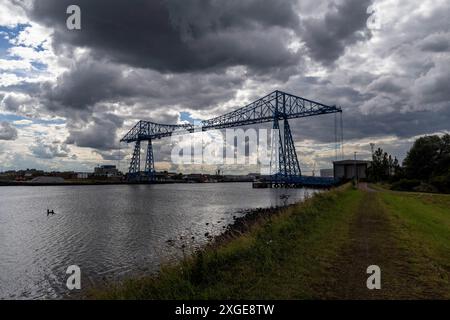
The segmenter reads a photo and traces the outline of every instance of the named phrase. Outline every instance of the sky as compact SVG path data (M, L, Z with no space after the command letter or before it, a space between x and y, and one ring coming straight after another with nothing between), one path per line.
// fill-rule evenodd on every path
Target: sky
M131 0L2 0L0 4L0 170L35 168L50 170L92 171L97 164L116 164L126 171L132 147L118 141L140 119L171 124L211 118L245 105L275 90L280 90L330 105L338 105L344 109L344 157L370 158L370 142L380 147L402 160L416 138L424 135L448 133L450 129L450 2L446 0L192 0ZM335 155L333 116L322 116L289 121L303 172L330 167ZM186 172L215 171L213 167L179 167L170 162L170 142L161 140L154 143L157 170L170 170ZM68 30L66 8L73 3L81 7L81 30ZM231 166L223 169L227 173L253 172L255 168L248 166Z

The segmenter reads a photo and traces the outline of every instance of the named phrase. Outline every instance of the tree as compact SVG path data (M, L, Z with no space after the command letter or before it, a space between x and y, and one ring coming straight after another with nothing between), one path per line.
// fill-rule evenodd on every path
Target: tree
M393 176L398 178L402 176L403 175L403 171L397 158L395 157L393 164Z
M409 152L403 163L407 177L410 179L419 179L424 181L428 181L433 177L442 175L447 173L450 167L450 135L446 134L442 138L436 135L418 138Z
M376 182L384 181L389 180L396 174L400 173L400 168L399 163L397 158L394 158L382 149L379 148L373 152L372 157L372 162L371 166L368 171L369 179Z

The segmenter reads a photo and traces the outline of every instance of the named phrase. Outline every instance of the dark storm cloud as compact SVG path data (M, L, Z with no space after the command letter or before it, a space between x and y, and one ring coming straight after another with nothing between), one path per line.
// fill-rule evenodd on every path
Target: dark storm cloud
M111 111L103 108L100 104L111 103L121 104L122 109L131 108L132 117L137 117L147 119L163 108L200 109L208 108L218 103L227 101L233 97L236 89L243 85L244 78L238 74L228 73L201 73L170 75L165 75L157 71L145 69L132 69L124 65L115 64L102 60L94 60L88 56L74 61L70 69L62 74L53 84L49 82L42 85L42 92L41 97L45 102L46 108L52 112L70 119L88 121L91 115L99 111L106 112ZM158 118L168 116L160 114Z
M0 140L16 140L18 136L17 129L5 121L1 122L0 123Z
M309 99L328 105L332 105L350 107L355 111L358 106L376 95L372 93L363 93L355 87L351 85L339 85L326 79L315 77L301 77L293 79L286 87L287 92L304 98Z
M450 36L447 32L447 34L443 33L437 33L429 36L423 40L420 44L420 46L423 51L436 52L446 52L450 51Z
M405 113L399 112L391 112L383 114L374 114L368 115L354 114L350 113L345 115L345 120L347 124L345 128L346 135L348 139L357 139L363 137L371 137L389 135L396 136L400 138L408 138L420 135L434 133L446 130L449 130L450 116L450 109L445 109L440 112L418 111Z
M43 90L45 98L51 103L47 108L55 110L63 106L75 110L80 110L91 107L101 101L113 101L122 96L126 97L134 94L134 88L122 76L121 69L114 65L86 59L77 62L73 65L72 69L62 74L57 80L55 85L48 83L44 85Z
M450 108L450 92L449 88L450 78L450 65L448 61L437 65L423 76L415 81L415 85L413 89L417 100L417 103L430 105L435 107L435 112L441 112L440 107Z
M307 46L312 57L326 65L332 64L336 60L344 53L346 47L358 41L366 39L369 35L369 31L367 28L367 21L370 15L366 13L373 0L345 0L336 4L333 2L329 7L329 11L321 18L309 18L302 21L301 35Z
M392 77L388 77L384 76L379 78L374 81L368 86L368 90L371 92L385 93L396 94L402 91L404 88L401 83L397 83L396 79Z
M31 18L55 29L54 42L56 48L61 50L65 44L94 49L94 54L101 57L108 57L113 61L161 71L178 72L194 71L239 65L245 65L255 69L269 69L275 67L294 65L298 60L298 56L287 48L287 30L296 30L299 23L294 8L294 1L277 0L223 1L206 0L190 1L160 0L137 0L132 2L103 0L90 1L86 0L40 0L34 2L28 13ZM65 10L71 4L79 5L82 12L82 31L67 31Z
M443 88L449 80L450 68L443 65L434 68L422 78L416 80L415 87L408 88L408 82L405 83L401 77L391 77L385 76L365 75L362 79L370 79L359 89L353 86L338 85L316 78L306 78L296 79L289 87L288 91L329 105L337 105L343 108L343 116L345 139L359 139L367 137L395 136L404 139L420 135L449 130L450 116L450 97L447 90ZM334 142L334 115L313 117L292 121L291 127L297 140L308 139L328 143ZM424 107L427 102L430 106ZM301 87L303 92L298 91Z
M77 124L78 127L70 127L70 126L75 124L69 124L69 130L70 134L65 143L75 145L79 147L87 147L102 150L109 150L118 148L117 128L122 127L123 120L114 114L102 114L101 117L92 116L92 121L85 127L81 127Z
M344 134L344 140L355 140L368 137L375 137L394 136L404 140L415 136L434 133L449 130L450 116L450 110L445 109L440 113L425 111L420 111L404 113L400 112L388 112L381 114L375 114L365 115L358 112L353 112L351 108L344 108L343 118ZM297 120L291 120L290 125L295 140L300 141L305 139L316 141L320 143L334 143L335 139L334 132L334 115L325 115L323 116L306 118ZM339 125L339 114L337 124L339 133Z

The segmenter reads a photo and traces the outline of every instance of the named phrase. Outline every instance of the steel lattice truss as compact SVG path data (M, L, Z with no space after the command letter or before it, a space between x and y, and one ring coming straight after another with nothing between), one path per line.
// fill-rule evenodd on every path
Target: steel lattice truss
M119 141L123 142L127 142L127 143L152 139L157 139L169 136L178 132L180 133L182 132L184 133L193 131L194 126L189 124L183 125L174 125L160 124L148 121L141 120Z
M140 141L148 141L144 178L149 181L154 181L155 175L152 140L174 135L203 131L228 128L268 122L273 122L273 128L278 130L279 149L277 156L278 163L273 164L277 171L272 174L272 183L288 185L292 184L319 183L311 180L315 177L302 177L300 168L288 120L294 118L300 118L342 112L341 108L327 105L279 91L276 91L268 95L234 111L212 119L202 121L197 125L190 124L172 125L160 124L148 121L139 121L120 141L129 143L136 142L129 169L129 178L141 180L142 176L140 170ZM283 130L280 130L279 120L283 121Z
M193 124L173 125L161 124L140 120L120 141L128 143L138 141L163 138L175 134L180 134L188 132L194 132L195 129L204 131L209 130L228 128L268 122L272 122L276 116L280 120L296 118L303 118L318 115L342 112L341 108L334 106L330 106L317 102L279 91L274 92L247 105L234 111L212 119L202 121L196 128Z

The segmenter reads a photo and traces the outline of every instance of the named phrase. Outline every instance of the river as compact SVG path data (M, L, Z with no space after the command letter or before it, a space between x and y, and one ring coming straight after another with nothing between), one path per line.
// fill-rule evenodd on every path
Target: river
M204 234L216 235L222 233L225 226L233 222L233 217L243 215L242 210L260 207L281 206L286 202L279 195L289 194L289 203L301 201L307 193L311 194L314 190L294 189L289 190L273 189L253 189L250 183L218 183L212 184L119 185L97 186L68 186L0 187L0 299L58 299L68 295L66 268L71 265L78 265L81 270L83 288L105 282L118 280L134 275L157 270L160 264L181 257L183 244L187 250L204 245L208 241ZM55 211L55 215L47 216L47 208Z

